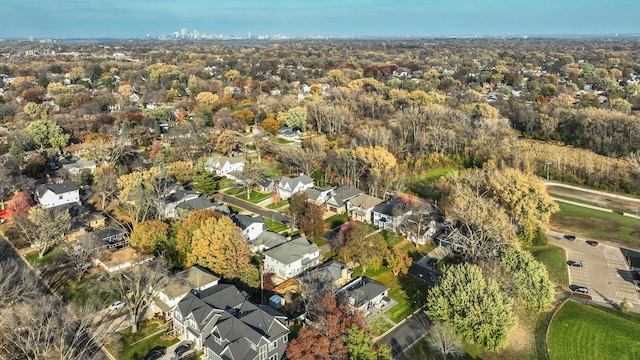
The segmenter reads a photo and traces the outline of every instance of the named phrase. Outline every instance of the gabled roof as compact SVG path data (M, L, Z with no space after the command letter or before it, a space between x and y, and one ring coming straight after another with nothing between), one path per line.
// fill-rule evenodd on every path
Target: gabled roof
M263 231L254 239L249 242L249 246L256 247L264 246L267 248L272 248L281 244L287 241L285 237L277 233L269 231Z
M263 224L266 229L266 225L263 217L258 215L258 216L253 217L248 215L242 214L236 214L232 216L232 219L237 226L244 230L245 229L253 224Z
M298 183L302 183L304 185L314 184L314 180L308 176L303 174L294 178L283 176L279 182L279 186L283 188L287 185L288 185L290 189L294 189Z
M403 214L410 211L409 205L402 200L400 197L395 197L377 205L373 209L373 211L382 214L393 217Z
M166 295L171 299L174 299L189 292L192 289L198 288L211 283L219 281L219 278L207 270L198 266L192 266L179 272L172 276L171 280L167 286L163 290Z
M335 260L331 260L318 267L318 271L324 271L328 273L332 277L334 281L338 280L342 278L342 271L347 268L347 274L350 276L353 272L350 267L343 263Z
M58 183L50 183L41 185L37 187L36 191L37 197L41 197L46 194L47 191L51 191L55 194L62 194L74 191L78 191L79 189L78 185L72 181L65 181Z
M126 231L124 229L117 227L111 226L109 226L95 231L94 234L101 240L112 236L121 235L126 235Z
M200 196L199 197L184 201L177 205L175 209L181 209L189 211L200 210L210 209L215 208L217 204L204 197Z
M371 300L389 290L390 288L377 281L367 277L363 277L355 280L338 290L337 294L340 294L349 297L359 300L354 306L359 307L363 304Z
M320 250L317 245L309 242L305 237L302 236L279 245L265 252L265 256L268 256L284 264L290 264L295 262L308 255L312 254Z
M363 193L363 191L359 189L348 186L345 185L337 189L329 201L333 204L335 204L342 207L346 201L355 197Z
M173 203L185 200L185 199L197 197L199 195L195 192L190 190L179 189L165 197L165 201L168 203Z
M373 196L363 193L359 195L349 200L348 200L351 205L355 207L359 207L365 209L370 209L383 202L383 200Z

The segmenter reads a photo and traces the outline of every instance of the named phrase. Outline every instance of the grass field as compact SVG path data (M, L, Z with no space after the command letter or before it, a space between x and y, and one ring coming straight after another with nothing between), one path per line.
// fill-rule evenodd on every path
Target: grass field
M453 167L447 167L445 168L441 168L430 170L419 175L413 176L408 179L409 186L409 190L414 193L423 197L428 198L434 198L436 194L433 188L433 184L441 177L460 169Z
M343 224L347 222L347 217L343 214L335 214L324 220L324 223L327 224L328 229L332 229Z
M566 262L567 261L564 249L553 245L544 245L546 246L529 247L525 249L530 251L535 258L546 266L551 280L559 287L564 289L569 285L569 281Z
M46 265L57 262L62 259L65 255L64 250L59 246L49 250L44 254L43 258L39 258L39 253L37 250L33 253L26 256L26 260L33 266L37 268Z
M574 233L602 240L609 240L632 246L640 244L640 220L613 213L608 213L568 204L559 203L560 208L560 212L552 215L551 220L552 227L559 228Z
M116 339L106 346L107 350L117 359L134 359L144 359L145 355L152 349L158 346L168 347L178 342L179 338L173 338L170 340L165 340L161 339L166 331L159 331L158 324L160 323L154 322L140 323L139 330L136 334L129 334L130 328L125 329ZM155 332L160 332L152 336Z
M239 187L234 187L223 192L225 193L225 194L233 196L236 196L244 193L245 190L243 188Z
M268 230L278 233L279 233L287 229L289 228L285 225L281 223L276 221L272 221L271 219L264 217L264 220Z
M266 208L271 209L278 209L287 205L288 205L288 201L287 200L283 200L276 203L272 203L267 205Z
M547 339L549 355L549 359L553 360L576 359L611 359L622 360L640 359L640 323L606 311L571 301L568 301L557 313L551 323Z
M238 198L243 200L247 200L252 203L256 204L266 199L271 197L271 194L258 192L256 191L252 191L248 200L246 197L246 193L244 192L240 193L242 194L237 195Z

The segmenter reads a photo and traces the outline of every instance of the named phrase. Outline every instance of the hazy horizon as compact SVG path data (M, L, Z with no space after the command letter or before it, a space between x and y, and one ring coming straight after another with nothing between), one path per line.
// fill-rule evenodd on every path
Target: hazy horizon
M0 38L76 38L80 39L101 38L135 38L166 35L182 28L203 33L236 36L281 35L299 37L316 35L331 36L404 37L535 35L541 36L613 34L634 34L640 32L636 16L640 13L640 1L628 0L612 0L607 2L588 0L541 0L534 2L511 2L507 0L397 0L326 0L322 2L306 0L237 0L233 1L207 0L187 0L180 2L161 0L139 0L135 1L113 0L61 0L54 2L43 0L34 0L27 3L13 2L4 6L4 23L0 34Z

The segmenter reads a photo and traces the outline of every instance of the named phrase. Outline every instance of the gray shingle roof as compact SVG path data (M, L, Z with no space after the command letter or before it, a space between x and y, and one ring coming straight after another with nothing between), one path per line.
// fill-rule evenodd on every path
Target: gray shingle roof
M314 180L308 176L304 174L294 178L283 176L280 181L279 184L280 187L283 187L288 184L290 188L290 189L294 189L296 185L301 181L304 185L313 184Z
M349 200L350 204L355 207L360 207L364 209L369 209L383 202L383 200L373 196L363 193Z
M249 242L250 246L254 247L258 247L262 245L269 249L279 245L287 241L285 237L277 233L269 231L264 231L259 234L256 238Z
M394 197L386 201L375 206L372 211L393 217L406 213L410 210L409 206L403 200L398 197Z
M244 230L245 229L253 224L257 223L266 225L262 216L257 216L253 217L248 215L242 214L236 214L232 216L232 219L237 226Z
M275 247L265 252L265 256L268 256L284 264L291 264L305 256L311 254L320 250L317 245L309 242L305 237L302 236Z
M188 293L191 289L198 288L207 284L218 281L219 278L207 270L198 266L192 266L175 274L169 283L164 289L165 295L166 293L169 298L174 299L181 295Z
M348 271L347 273L351 272L349 267L345 264L336 260L332 260L325 263L318 267L318 271L326 271L333 279L335 281L342 278L342 270L346 268Z
M36 192L37 196L41 197L49 190L56 194L61 194L79 190L78 186L75 182L71 181L66 181L59 183L54 183L44 184L37 187Z
M349 186L345 186L339 187L335 192L331 198L331 202L338 205L338 206L342 207L346 201L355 197L364 192L359 189Z
M337 292L342 294L340 295L352 296L360 301L354 306L359 307L363 304L371 300L389 290L390 288L368 277L363 277L358 279L357 279L346 285ZM354 292L358 292L358 296L353 296Z
M177 205L175 209L182 209L187 211L202 210L215 208L217 204L204 197L201 196L196 198L184 201Z

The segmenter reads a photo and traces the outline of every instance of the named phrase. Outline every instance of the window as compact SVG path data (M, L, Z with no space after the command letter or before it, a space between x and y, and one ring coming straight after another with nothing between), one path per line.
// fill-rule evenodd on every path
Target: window
M183 320L182 319L180 312L176 311L174 313L174 317L179 320Z
M259 360L266 360L267 358L267 345L264 345L260 347L259 358Z
M282 339L283 344L286 344L288 341L288 334L287 334L283 336Z
M273 354L275 355L270 356L269 360L278 360L278 354Z
M278 344L277 345L277 340L272 342L269 345L269 351L276 349Z

